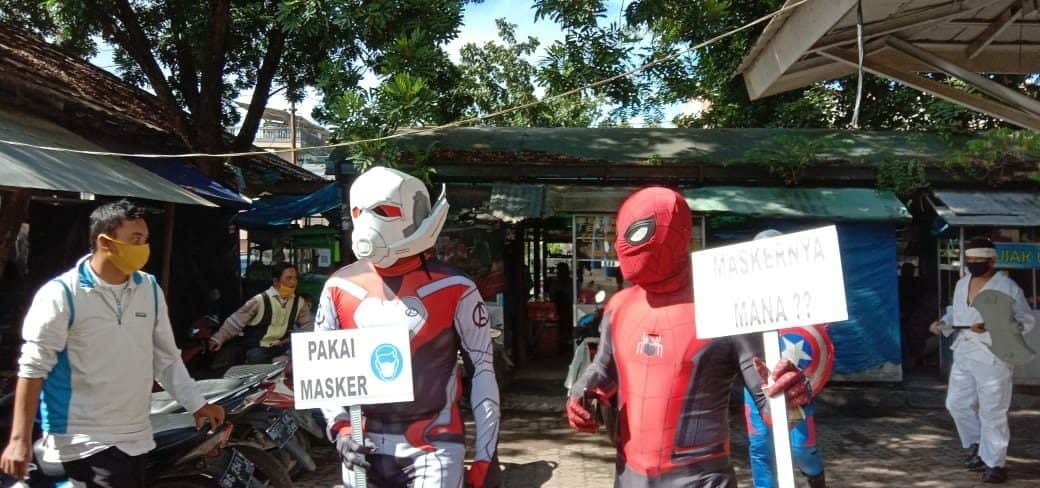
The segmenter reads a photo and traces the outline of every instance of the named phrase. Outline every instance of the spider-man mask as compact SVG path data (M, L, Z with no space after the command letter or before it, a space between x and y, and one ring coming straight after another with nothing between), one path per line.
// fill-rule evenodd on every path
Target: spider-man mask
M638 191L627 198L618 211L616 249L619 258L621 270L625 278L651 292L663 293L675 291L689 285L691 271L688 251L692 230L692 217L688 205L679 193L663 187L650 187Z

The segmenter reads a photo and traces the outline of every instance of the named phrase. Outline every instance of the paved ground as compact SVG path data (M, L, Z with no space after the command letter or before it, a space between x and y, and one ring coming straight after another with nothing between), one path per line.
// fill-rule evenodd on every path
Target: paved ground
M986 486L978 481L979 475L959 467L965 455L959 447L954 426L943 406L944 386L935 379L926 377L907 381L902 385L830 385L828 393L817 406L818 441L825 459L829 487L939 487L962 488ZM547 361L523 373L503 396L504 414L498 450L508 488L550 488L611 487L613 482L615 451L604 435L588 435L571 432L563 416L562 375L566 365L557 361ZM1040 395L1018 393L1017 389L1011 416L1012 439L1008 465L1011 481L1004 486L1021 488L1040 486ZM751 486L747 464L746 433L741 412L737 409L731 417L733 460L742 486ZM340 486L338 462L333 451L327 448L322 453L321 470L301 480L297 485L306 488Z
M820 444L826 460L829 485L836 487L964 487L987 486L977 482L977 475L964 470L958 466L963 456L954 439L953 425L945 411L914 409L883 417L855 417L833 412L818 417ZM572 433L560 415L548 414L507 414L503 423L499 454L504 468L507 487L514 488L555 487L610 487L613 479L614 451L604 437ZM1011 417L1013 437L1008 466L1012 479L1006 487L1040 487L1040 410L1014 411ZM337 464L332 450L324 450L322 471L299 481L298 487L326 487L340 484ZM749 486L746 449L742 421L734 424L733 444L734 460L742 486Z

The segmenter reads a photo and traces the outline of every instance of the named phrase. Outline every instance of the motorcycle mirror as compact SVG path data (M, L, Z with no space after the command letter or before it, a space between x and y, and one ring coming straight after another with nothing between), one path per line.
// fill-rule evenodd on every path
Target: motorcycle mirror
M597 304L601 304L605 301L606 297L606 293L605 290L599 290L595 295L594 299Z

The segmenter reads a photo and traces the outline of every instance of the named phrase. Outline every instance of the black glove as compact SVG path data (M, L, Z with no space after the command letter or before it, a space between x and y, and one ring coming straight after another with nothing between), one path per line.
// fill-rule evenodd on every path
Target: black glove
M367 471L371 466L366 457L367 454L371 454L375 452L375 446L370 439L364 439L364 445L360 445L354 440L350 434L345 433L338 436L336 442L336 448L342 459L343 465L349 469L354 470L359 468Z

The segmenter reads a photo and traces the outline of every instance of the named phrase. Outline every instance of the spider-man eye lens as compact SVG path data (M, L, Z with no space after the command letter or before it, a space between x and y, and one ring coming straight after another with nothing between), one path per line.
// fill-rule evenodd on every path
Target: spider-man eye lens
M375 207L372 211L378 215L382 217L389 218L394 218L401 217L402 213L401 208L396 206L390 205L382 205Z
M656 218L652 216L632 223L625 232L625 240L631 245L637 246L645 243L651 240L656 229Z
M353 207L351 211L351 214L354 219L359 218L361 215L361 209L357 207Z

